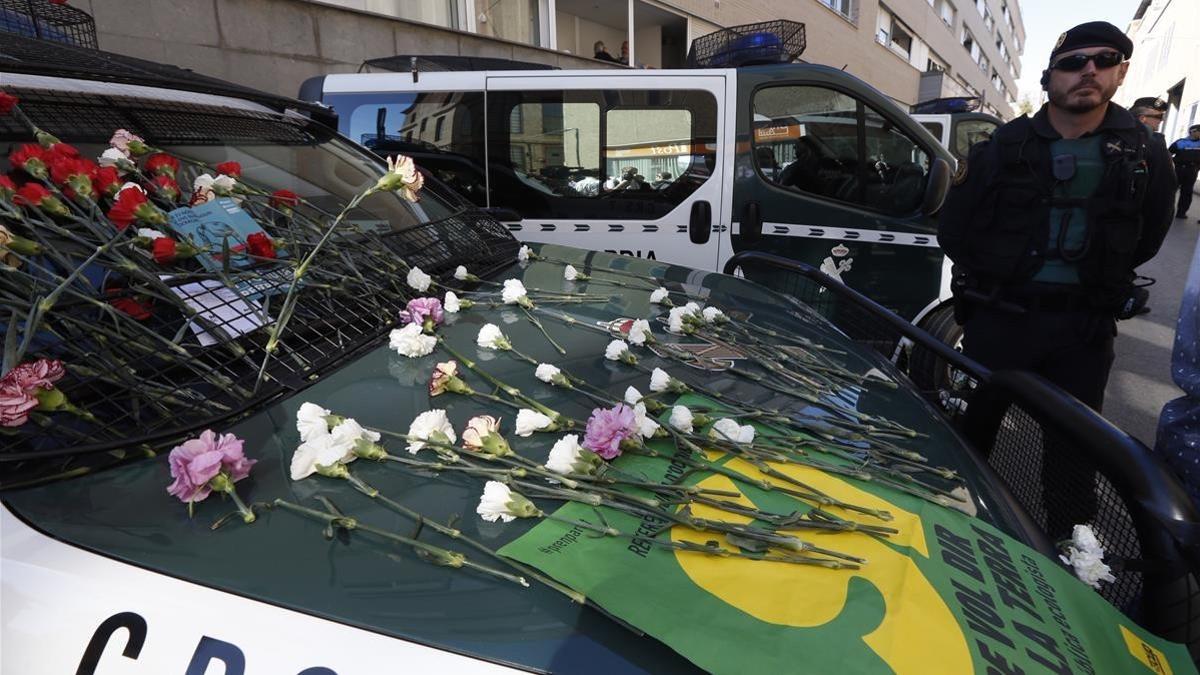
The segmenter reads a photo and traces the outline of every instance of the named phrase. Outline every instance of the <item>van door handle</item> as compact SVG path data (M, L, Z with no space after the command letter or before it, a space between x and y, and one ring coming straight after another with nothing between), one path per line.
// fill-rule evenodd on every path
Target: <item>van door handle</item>
M689 226L689 237L691 242L695 244L704 244L708 242L711 236L712 224L712 216L710 203L704 200L700 200L692 204Z
M755 201L751 201L746 203L740 225L740 234L744 241L749 242L754 242L760 239L762 234L762 220L759 203Z

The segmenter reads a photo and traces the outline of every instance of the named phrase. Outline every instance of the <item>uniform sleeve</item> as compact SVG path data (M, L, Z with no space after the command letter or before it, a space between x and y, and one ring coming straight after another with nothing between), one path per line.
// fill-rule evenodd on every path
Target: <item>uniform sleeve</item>
M954 184L950 188L947 198L938 216L938 241L946 255L957 264L966 263L968 232L972 215L977 208L987 184L987 173L990 168L988 160L993 141L985 141L972 146L964 168L960 165L955 174Z
M1170 155L1157 143L1150 143L1149 176L1146 195L1143 204L1143 230L1135 256L1135 266L1150 260L1158 251L1172 222L1175 206L1175 198L1178 187Z
M1172 156L1178 152L1178 145L1179 141L1177 140L1173 142L1167 147L1168 151Z

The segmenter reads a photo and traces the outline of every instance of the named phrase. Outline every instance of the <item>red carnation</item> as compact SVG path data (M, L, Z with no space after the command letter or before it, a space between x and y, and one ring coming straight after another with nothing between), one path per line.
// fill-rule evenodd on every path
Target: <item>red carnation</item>
M13 108L19 103L19 98L2 91L0 91L0 115L4 115L10 113Z
M54 142L47 148L47 158L59 157L73 159L81 157L81 155L77 148L68 144L60 142Z
M14 201L18 204L39 208L48 213L56 215L68 215L69 211L63 203L41 184L30 182L20 187L17 191Z
M175 240L169 237L160 237L153 240L152 245L152 254L155 261L160 264L166 264L171 262L175 259L177 251L177 244Z
M21 169L35 178L44 179L48 178L46 163L46 151L40 145L32 144L25 144L10 153L9 158L11 166Z
M155 153L147 158L145 164L145 171L153 175L167 175L173 178L176 174L180 166L180 162L176 158L164 153Z
M144 193L139 189L130 187L120 191L112 207L108 213L108 217L119 230L123 230L139 218L139 209L148 205L148 201Z
M113 197L116 195L123 183L119 173L115 167L111 166L106 166L97 168L92 180L94 192L98 195L109 197Z
M275 259L276 255L274 245L270 237L266 233L258 232L249 235L246 240L246 244L249 255L259 258Z
M295 192L285 189L281 189L272 193L269 203L271 207L279 209L296 207L300 201L299 197Z
M215 168L218 173L235 178L240 178L242 174L242 168L239 162L233 161L228 161L218 164Z
M16 185L8 176L0 174L0 200L10 201L16 190Z
M60 186L69 198L75 199L78 195L89 199L93 197L92 179L99 167L91 160L79 158L72 158L60 155L51 155L50 166L50 174L53 181Z
M159 196L171 202L177 201L181 193L181 189L175 179L167 175L158 175L152 181L153 186Z

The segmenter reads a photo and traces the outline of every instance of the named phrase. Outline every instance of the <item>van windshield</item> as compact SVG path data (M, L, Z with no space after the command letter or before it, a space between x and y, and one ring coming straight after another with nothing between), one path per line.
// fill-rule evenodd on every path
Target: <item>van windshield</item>
M514 260L517 244L503 226L443 195L432 181L410 201L394 191L372 190L388 167L320 124L251 105L221 105L220 98L164 94L162 99L12 88L25 117L0 116L0 172L20 187L15 198L0 189L0 210L11 233L35 243L0 284L0 336L11 346L5 360L51 359L67 365L56 387L86 416L34 413L0 442L6 454L30 460L4 477L10 481L55 472L74 455L108 458L112 449L160 447L198 428L234 422L270 402L322 377L385 334L412 293L404 278L414 266L435 277L463 264L480 275ZM105 151L117 128L139 135L153 152L136 157L106 189L95 180L92 197L78 195L58 174L66 165L47 156L52 175L42 180L28 170L21 153L38 152L32 125L59 138L86 165ZM121 216L117 195L140 191L146 215ZM62 213L25 194L47 189ZM203 189L219 175L234 187Z

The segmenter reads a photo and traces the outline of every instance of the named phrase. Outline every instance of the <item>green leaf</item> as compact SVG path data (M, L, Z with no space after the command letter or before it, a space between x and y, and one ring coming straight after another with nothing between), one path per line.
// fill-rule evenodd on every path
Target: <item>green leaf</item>
M13 311L6 331L3 352L3 360L0 364L0 375L5 374L17 365L15 362L17 345L17 327L18 317L17 313Z

